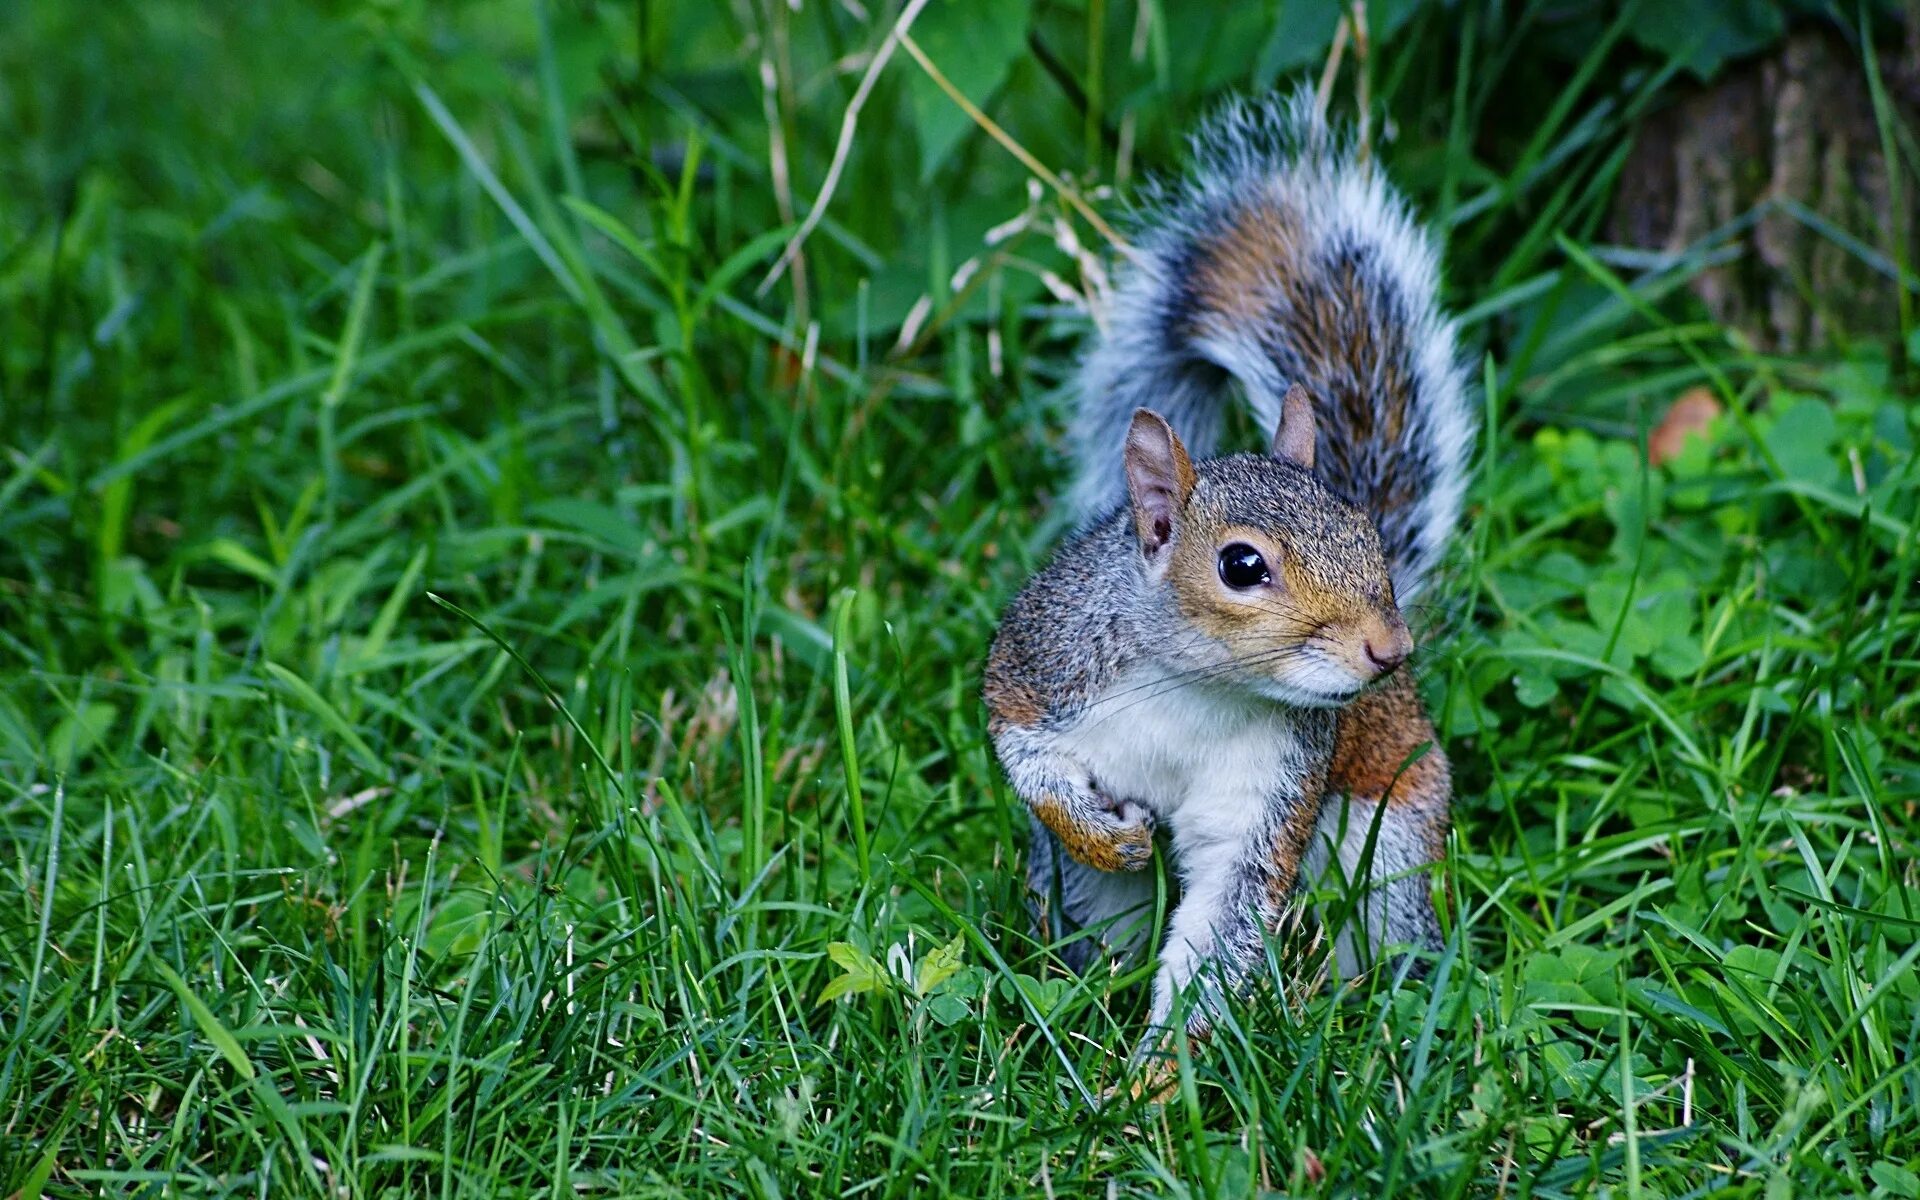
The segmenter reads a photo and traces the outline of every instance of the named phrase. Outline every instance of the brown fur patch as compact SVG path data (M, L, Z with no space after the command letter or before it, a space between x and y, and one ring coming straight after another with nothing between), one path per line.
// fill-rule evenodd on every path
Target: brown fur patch
M1039 691L1028 683L1012 678L1010 672L997 668L991 657L982 689L983 698L989 710L989 733L997 733L1009 727L1028 728L1038 725L1046 715L1045 705Z
M1269 893L1277 908L1283 908L1291 898L1299 877L1300 868L1319 820L1326 789L1327 775L1320 773L1303 782L1301 803L1288 813L1276 837L1272 853L1272 871L1268 881Z
M1295 236L1300 224L1291 214L1260 201L1244 207L1224 230L1206 244L1211 252L1196 267L1192 283L1206 313L1241 319L1257 318L1268 306L1268 297L1275 285L1296 269L1301 250Z
M1370 801L1385 798L1390 807L1423 807L1444 813L1451 790L1450 768L1411 677L1403 672L1390 677L1383 686L1360 695L1340 712L1328 783L1335 793ZM1429 746L1420 758L1401 770L1408 757L1424 743Z
M1194 323L1203 331L1211 321L1240 327L1266 320L1278 306L1292 313L1287 322L1306 382L1323 390L1313 398L1341 437L1322 440L1323 466L1332 478L1356 479L1356 456L1370 447L1398 445L1406 431L1413 388L1400 330L1376 325L1389 300L1377 292L1378 273L1353 257L1303 245L1299 232L1309 223L1263 197L1237 211L1223 230L1202 242L1206 252L1193 269L1191 284L1199 310ZM1368 505L1375 513L1397 511L1416 499L1410 494L1367 496ZM1364 363L1374 368L1362 377L1352 367Z
M1378 619L1369 607L1357 597L1343 596L1325 587L1308 576L1289 559L1282 564L1282 574L1287 587L1289 604L1298 610L1300 620L1310 629L1336 624L1354 624L1371 617Z
M1150 851L1152 834L1146 826L1124 827L1114 831L1093 828L1077 819L1071 807L1049 794L1033 802L1032 809L1074 859L1101 871L1120 872L1128 869L1128 851Z
M1333 461L1322 464L1332 478L1357 479L1355 455L1371 447L1398 445L1405 431L1413 389L1398 330L1376 328L1374 320L1388 300L1368 287L1374 276L1350 258L1324 265L1324 275L1309 270L1288 281L1285 295L1302 329L1314 332L1297 340L1296 348L1304 362L1307 380L1327 380L1329 394L1318 398L1339 415L1335 425L1341 435L1322 446ZM1403 507L1413 496L1368 496L1368 507L1377 514ZM1370 363L1374 369L1363 378L1355 375L1351 364Z

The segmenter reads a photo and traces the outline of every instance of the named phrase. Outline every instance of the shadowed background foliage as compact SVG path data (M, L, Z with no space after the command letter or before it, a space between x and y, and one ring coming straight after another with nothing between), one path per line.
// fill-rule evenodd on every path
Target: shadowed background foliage
M894 44L901 8L869 1L27 4L0 15L0 1195L1087 1194L1920 1196L1916 668L1914 390L1920 21L1901 3L1168 3L1164 0L929 0ZM1305 84L1354 122L1445 244L1448 294L1484 383L1486 435L1465 538L1419 627L1421 672L1461 786L1446 879L1449 947L1428 985L1325 980L1312 947L1276 947L1272 973L1162 1107L1088 1104L1116 1079L1144 1009L1137 973L1076 982L1027 937L1018 884L1021 824L985 747L977 671L998 607L1060 534L1062 384L1104 295L1107 232L1220 96Z

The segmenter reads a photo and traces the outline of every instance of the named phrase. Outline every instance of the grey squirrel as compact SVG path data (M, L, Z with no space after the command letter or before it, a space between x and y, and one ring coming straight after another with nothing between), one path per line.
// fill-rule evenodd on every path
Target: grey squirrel
M1439 945L1426 868L1443 855L1451 773L1404 663L1414 646L1399 607L1420 595L1457 529L1475 426L1454 327L1438 306L1438 256L1398 194L1321 118L1306 91L1285 101L1232 104L1197 133L1191 174L1151 195L1133 259L1122 267L1107 330L1083 359L1071 442L1078 472L1070 502L1083 527L1007 607L988 658L983 687L994 751L1031 816L1030 884L1046 934L1095 929L1112 952L1137 953L1155 897L1149 865L1155 828L1167 827L1179 888L1153 988L1150 1024L1165 1028L1178 993L1189 992L1188 1031L1206 1036L1223 992L1242 984L1263 958L1263 941L1301 888L1338 866L1368 890L1353 919L1368 947ZM1266 453L1212 457L1236 385L1273 441ZM1090 934L1066 945L1070 965L1082 970L1100 951ZM1362 956L1351 926L1336 943L1348 970Z

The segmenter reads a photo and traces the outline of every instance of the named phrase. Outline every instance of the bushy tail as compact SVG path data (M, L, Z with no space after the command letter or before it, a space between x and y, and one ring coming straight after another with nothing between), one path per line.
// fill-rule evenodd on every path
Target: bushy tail
M1144 405L1165 415L1196 457L1214 453L1234 382L1245 392L1265 433L1277 427L1286 388L1298 381L1312 394L1318 418L1317 472L1333 491L1372 514L1380 528L1397 596L1404 602L1419 594L1458 524L1475 421L1452 322L1439 308L1437 254L1400 196L1320 120L1305 89L1286 101L1230 105L1194 138L1195 163L1187 179L1152 196L1134 262L1123 267L1107 331L1083 362L1073 440L1078 472L1072 502L1080 520L1105 512L1124 498L1122 447L1132 411Z

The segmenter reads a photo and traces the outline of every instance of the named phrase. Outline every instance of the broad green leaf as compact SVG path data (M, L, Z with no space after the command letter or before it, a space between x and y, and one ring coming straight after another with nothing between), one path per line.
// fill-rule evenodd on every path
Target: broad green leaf
M1920 1200L1920 1175L1908 1167L1889 1161L1881 1161L1871 1165L1868 1170L1870 1176L1878 1186L1891 1196L1898 1197L1902 1200Z
M1070 991L1070 981L1059 978L1051 978L1044 981L1025 974L1016 974L1011 981L1003 975L999 980L999 989L1004 999L1012 1003L1018 1004L1022 994L1042 1016L1050 1014Z
M926 1004L926 1011L933 1020L943 1027L949 1027L966 1018L971 1010L967 1000L955 994L943 992L930 998Z
M955 88L982 109L1002 84L1012 63L1025 53L1031 0L931 0L911 28L911 37ZM921 180L932 179L974 123L907 55L897 56L913 74L910 89L911 108L921 150Z
M1558 687L1552 675L1531 662L1526 668L1516 673L1513 680L1516 697L1522 704L1532 708L1542 707L1551 701L1558 693Z
M881 964L859 947L847 942L833 942L828 947L828 957L843 969L843 974L830 981L822 991L816 1003L826 1003L843 996L890 989L894 984Z
M1343 6L1340 0L1282 0L1271 24L1271 31L1258 59L1255 76L1260 85L1270 86L1282 75L1324 60L1341 17Z
M1787 479L1823 487L1835 486L1840 471L1831 452L1837 431L1834 414L1824 401L1805 396L1788 404L1773 421L1764 434L1765 443Z
M915 977L915 992L920 996L925 997L938 985L961 970L965 942L964 935L959 935L946 945L933 950L923 957L917 967Z
M1775 42L1785 30L1783 7L1768 0L1658 0L1638 6L1627 28L1628 35L1655 54L1670 56L1702 80L1712 77L1729 60L1755 52Z
M1611 639L1618 628L1616 648L1632 658L1643 655L1653 650L1654 640L1644 616L1645 595L1643 590L1632 588L1627 577L1616 575L1594 580L1587 588L1585 597L1590 618L1597 629Z

